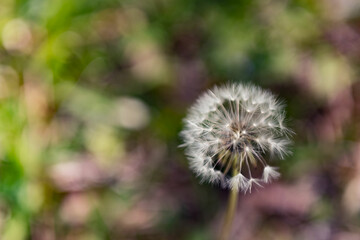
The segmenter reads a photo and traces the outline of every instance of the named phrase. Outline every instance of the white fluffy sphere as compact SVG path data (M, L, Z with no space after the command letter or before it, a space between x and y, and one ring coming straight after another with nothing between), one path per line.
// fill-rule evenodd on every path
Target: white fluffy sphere
M202 182L218 183L225 188L229 188L246 192L251 192L252 186L268 182L280 176L275 167L268 166L266 158L275 157L283 158L288 153L289 137L292 132L285 126L283 106L270 92L251 85L232 84L221 87L216 87L200 96L196 102L190 109L187 116L184 120L185 126L181 134L185 143L181 145L186 147L186 154L190 162L191 169L200 177Z

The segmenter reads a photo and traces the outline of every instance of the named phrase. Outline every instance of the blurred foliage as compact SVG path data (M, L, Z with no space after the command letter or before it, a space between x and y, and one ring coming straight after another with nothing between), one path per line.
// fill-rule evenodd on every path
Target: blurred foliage
M188 168L178 136L186 110L201 92L211 86L229 81L253 82L278 94L286 103L290 122L296 133L292 156L280 163L283 177L280 181L253 194L241 197L232 239L360 239L360 233L360 85L358 81L360 53L360 3L356 0L292 0L197 1L163 0L134 1L106 0L0 0L0 238L5 240L36 239L44 240L59 239L189 239L193 240L212 239L221 225L227 192L207 185L200 185Z

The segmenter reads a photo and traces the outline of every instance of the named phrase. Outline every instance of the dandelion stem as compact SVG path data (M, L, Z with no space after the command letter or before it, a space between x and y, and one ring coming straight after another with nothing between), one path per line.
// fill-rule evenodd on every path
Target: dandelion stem
M234 189L231 190L230 195L228 201L227 211L226 214L225 219L221 233L219 240L228 240L230 235L232 225L236 209L238 198L238 190L234 188ZM233 172L233 176L236 176L239 172L238 168L236 168L236 161L234 161Z

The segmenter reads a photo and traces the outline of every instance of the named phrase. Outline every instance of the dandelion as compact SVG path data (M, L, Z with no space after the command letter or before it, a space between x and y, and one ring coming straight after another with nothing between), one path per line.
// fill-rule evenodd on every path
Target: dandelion
M181 134L184 140L184 145L189 160L191 169L200 177L202 182L209 182L236 191L251 192L252 187L268 183L280 176L276 168L268 165L267 159L277 157L281 159L288 155L289 136L293 133L285 125L283 106L270 92L251 85L232 84L222 87L216 87L203 94L190 109L188 115L184 120L185 126Z
M228 239L230 229L239 191L251 193L253 187L262 187L263 183L268 183L280 176L276 168L268 165L268 159L277 157L281 159L288 155L289 136L293 133L285 125L283 106L270 92L251 85L232 84L222 87L216 87L203 94L190 109L188 115L184 120L185 124L184 130L180 133L185 143L180 146L186 147L186 154L189 160L191 169L201 178L201 182L207 182L231 189L227 213L220 239Z

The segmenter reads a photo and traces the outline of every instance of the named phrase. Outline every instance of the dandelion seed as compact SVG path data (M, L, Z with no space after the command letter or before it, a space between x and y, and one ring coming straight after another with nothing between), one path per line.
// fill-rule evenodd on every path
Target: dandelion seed
M239 189L246 189L248 188L248 184L249 180L244 176L240 173L238 174L229 180L229 187L232 189L238 190Z
M280 177L280 172L279 174L276 170L276 168L272 167L267 165L264 169L263 172L263 179L265 183L267 183L271 182L272 179L278 179L276 178Z
M270 167L264 157L267 156L283 158L288 152L289 138L293 132L285 126L283 106L271 93L251 85L233 84L222 87L216 87L203 94L190 109L188 114L184 121L185 126L181 134L185 143L180 146L186 147L186 154L189 160L191 169L200 177L202 182L208 182L216 184L221 183L221 186L237 191L251 192L253 186L261 186L280 176L275 167ZM257 173L260 168L262 174Z

